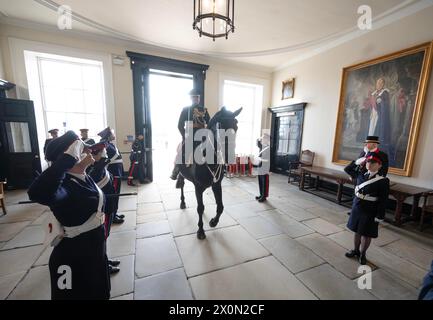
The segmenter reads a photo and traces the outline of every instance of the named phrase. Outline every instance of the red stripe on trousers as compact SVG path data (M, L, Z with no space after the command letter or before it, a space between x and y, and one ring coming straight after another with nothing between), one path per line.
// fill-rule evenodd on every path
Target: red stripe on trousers
M269 175L264 176L266 177L265 180L265 196L266 198L269 197Z

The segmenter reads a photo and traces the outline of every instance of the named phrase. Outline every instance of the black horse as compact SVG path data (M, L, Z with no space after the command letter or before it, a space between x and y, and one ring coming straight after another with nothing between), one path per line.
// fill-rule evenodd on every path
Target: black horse
M206 238L203 226L203 221L202 217L205 209L203 202L203 193L207 188L212 187L217 206L216 216L209 221L210 227L214 228L218 225L220 217L223 212L224 207L223 205L221 183L224 177L225 164L229 163L228 155L234 155L235 145L235 137L238 127L236 117L241 113L242 109L232 112L223 107L210 121L208 125L209 135L204 142L194 148L202 147L206 150L213 150L213 162L209 163L205 161L200 164L194 163L188 167L184 164L180 165L180 172L177 182L176 187L181 189L181 200L180 209L186 209L184 193L185 178L194 184L197 203L197 210L199 217L197 236L201 241ZM221 130L232 133L232 139L218 139Z

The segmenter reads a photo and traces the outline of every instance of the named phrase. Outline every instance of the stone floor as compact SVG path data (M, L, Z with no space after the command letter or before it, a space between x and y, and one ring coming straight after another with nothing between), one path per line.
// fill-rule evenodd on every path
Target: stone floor
M419 286L433 259L433 237L427 233L419 233L385 224L381 226L380 235L374 242L368 253L371 268L372 290L358 289L358 262L343 257L346 250L352 247L352 234L345 229L348 209L306 193L288 185L284 176L272 175L270 181L271 196L266 204L259 204L253 199L257 192L256 178L224 179L223 184L224 213L217 228L209 229L208 222L215 214L214 198L210 190L204 196L207 239L199 242L196 237L197 224L196 203L192 185L186 187L187 210L179 210L179 194L171 180L165 180L135 188L122 187L124 192L138 191L138 196L125 197L120 200L120 211L127 217L124 224L113 227L108 243L108 256L121 260L121 272L112 277L111 299L416 299ZM50 299L49 273L47 264L51 250L43 230L43 222L48 214L48 208L38 205L15 205L27 197L24 191L16 191L7 193L8 215L0 217L0 299Z

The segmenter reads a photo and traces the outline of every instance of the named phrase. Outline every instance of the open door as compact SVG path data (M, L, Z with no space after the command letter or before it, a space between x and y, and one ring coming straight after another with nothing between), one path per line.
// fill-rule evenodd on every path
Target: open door
M8 188L27 188L41 171L41 164L40 160L36 125L33 102L32 101L9 99L0 99L0 180L6 180Z

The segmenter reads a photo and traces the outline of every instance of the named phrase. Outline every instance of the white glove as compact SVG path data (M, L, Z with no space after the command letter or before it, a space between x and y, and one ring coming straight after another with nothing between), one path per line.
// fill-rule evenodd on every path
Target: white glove
M357 159L355 162L356 165L360 165L364 163L366 160L366 158L364 157Z
M375 216L375 221L376 223L380 223L384 221L384 219L380 219L376 217Z
M82 140L78 139L77 140L73 142L65 152L65 154L67 154L75 158L76 160L80 160L83 153L84 148L84 144Z
M105 148L104 148L101 153L101 157L104 158L108 158L107 152Z

